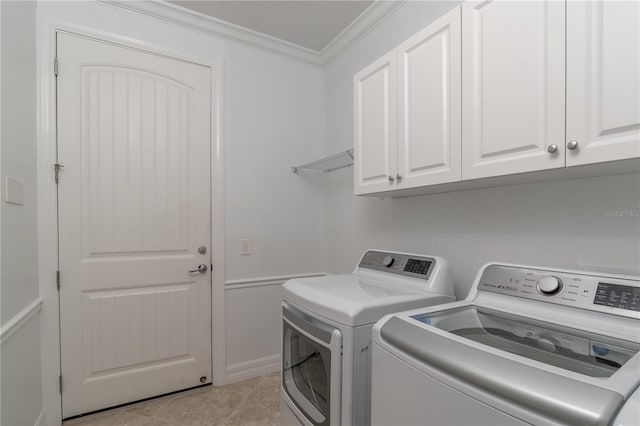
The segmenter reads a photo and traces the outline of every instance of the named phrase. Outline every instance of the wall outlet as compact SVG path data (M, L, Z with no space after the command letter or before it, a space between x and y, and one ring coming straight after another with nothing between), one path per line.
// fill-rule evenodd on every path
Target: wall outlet
M250 255L251 253L251 239L240 239L240 254L243 255Z

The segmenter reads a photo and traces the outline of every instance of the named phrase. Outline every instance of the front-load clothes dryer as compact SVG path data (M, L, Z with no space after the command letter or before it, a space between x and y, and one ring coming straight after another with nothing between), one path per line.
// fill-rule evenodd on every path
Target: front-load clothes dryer
M388 315L373 327L372 424L377 425L566 425L639 425L638 396L632 397L640 382L640 277L601 276L594 273L505 264L487 264L479 271L470 293L465 301Z
M363 255L353 274L296 279L288 281L283 287L282 381L281 422L286 425L365 425L370 423L370 402L371 330L374 323L388 313L455 301L448 262L442 257L370 250Z

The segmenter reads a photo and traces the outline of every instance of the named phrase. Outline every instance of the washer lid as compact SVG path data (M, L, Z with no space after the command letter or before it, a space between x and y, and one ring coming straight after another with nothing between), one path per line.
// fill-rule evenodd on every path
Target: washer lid
M627 389L621 392L603 387L602 377L589 383L567 375L557 374L549 370L538 368L489 351L485 345L471 346L451 337L431 325L422 326L394 315L385 320L379 330L379 338L376 331L380 323L374 329L374 342L389 346L393 351L405 354L420 369L421 364L445 375L448 385L463 392L465 387L481 391L475 396L487 403L497 398L513 407L518 407L526 413L530 411L547 418L553 424L608 425L624 402ZM441 326L446 327L444 317Z
M640 344L538 320L510 314L478 306L468 306L438 312L412 315L411 318L452 334L516 355L591 377L607 378L611 376L634 357L640 349Z
M383 282L350 274L294 279L287 281L283 286L283 298L293 304L321 316L347 326L355 326L373 323L389 313L418 308L453 301L453 297L436 294L408 288L385 286Z

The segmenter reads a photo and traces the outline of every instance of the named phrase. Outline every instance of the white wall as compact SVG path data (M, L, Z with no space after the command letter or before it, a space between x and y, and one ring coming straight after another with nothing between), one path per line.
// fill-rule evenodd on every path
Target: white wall
M20 326L19 330L16 331L2 343L2 351L0 368L2 373L1 395L2 401L0 424L5 425L36 425L44 418L42 412L43 406L41 368L40 335L40 315L36 314Z
M42 408L40 352L40 324L38 314L23 322L19 321L23 317L20 312L37 299L38 295L36 215L36 131L35 52L36 6L34 2L19 2L1 1L0 5L1 11L1 103L1 124L2 158L0 175L2 179L2 196L0 200L2 245L1 250L1 262L0 317L3 331L1 353L1 383L2 405L0 423L10 425L25 425L34 424L38 418ZM23 206L5 203L5 178L6 174L24 182L24 202Z
M640 178L637 174L508 186L469 191L429 195L400 199L384 199L353 196L353 169L332 172L328 179L326 199L327 231L325 245L328 272L340 273L350 271L364 250L373 247L440 255L451 261L458 298L466 296L476 271L483 263L494 260L582 269L597 269L601 265L613 267L620 272L638 272L640 256ZM352 146L353 129L352 98L352 78L355 73L457 4L453 2L408 2L381 24L327 65L325 75L325 122L326 148L328 152L338 152ZM620 217L607 215L607 210L629 210L632 214Z
M7 321L38 296L37 262L36 207L36 122L35 89L35 2L3 1L2 6L2 177L2 251L2 324ZM24 183L24 206L4 203L5 175L13 176Z
M261 374L277 370L280 365L281 340L280 335L282 317L281 304L282 298L281 289L282 281L276 281L271 284L247 287L239 286L230 286L226 293L226 299L228 311L227 317L228 321L227 332L229 336L241 336L241 338L227 338L227 356L230 361L227 368L227 379L229 383L243 380Z
M224 112L226 119L225 135L226 271L227 280L232 280L306 273L322 270L320 237L324 228L323 215L321 208L322 180L295 175L291 171L290 166L310 161L323 154L322 70L314 66L302 64L251 49L236 47L227 58L225 91L226 105ZM240 256L240 238L252 238L252 255Z

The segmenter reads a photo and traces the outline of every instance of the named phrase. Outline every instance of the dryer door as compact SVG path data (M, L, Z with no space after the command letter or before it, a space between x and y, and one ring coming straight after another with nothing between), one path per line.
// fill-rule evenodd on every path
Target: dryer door
M284 393L310 424L319 425L340 424L341 357L342 335L339 330L311 317L283 302L283 347L282 370L282 384Z

